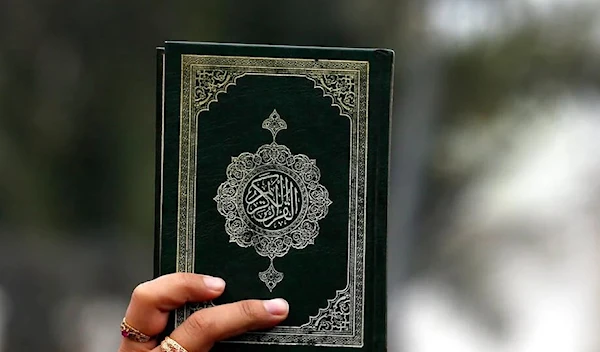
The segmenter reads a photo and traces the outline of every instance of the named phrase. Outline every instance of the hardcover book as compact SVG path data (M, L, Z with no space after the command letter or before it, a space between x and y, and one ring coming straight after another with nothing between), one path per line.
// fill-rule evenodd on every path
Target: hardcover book
M391 50L176 42L167 42L158 51L155 276L176 272L193 272L222 277L228 283L224 294L214 301L191 303L174 312L169 330L175 328L196 310L245 299L285 298L290 304L289 316L283 323L269 330L251 332L217 343L214 351L303 351L353 349L372 351L386 351L386 250L389 136L394 55Z

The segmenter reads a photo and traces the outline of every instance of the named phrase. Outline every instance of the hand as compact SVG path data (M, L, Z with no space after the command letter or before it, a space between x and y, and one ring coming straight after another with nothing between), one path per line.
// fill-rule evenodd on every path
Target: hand
M153 339L147 342L138 342L131 336L123 338L118 352L190 352L204 352L210 350L214 343L252 330L270 328L283 321L288 316L288 303L280 298L271 301L249 300L203 309L194 313L170 334L170 338L184 348L161 349L160 342ZM182 306L187 302L201 302L214 299L221 295L225 287L225 282L221 279L203 275L187 273L177 273L165 275L140 285L134 290L124 319L128 325L143 334L152 337L163 332L166 327L170 311Z

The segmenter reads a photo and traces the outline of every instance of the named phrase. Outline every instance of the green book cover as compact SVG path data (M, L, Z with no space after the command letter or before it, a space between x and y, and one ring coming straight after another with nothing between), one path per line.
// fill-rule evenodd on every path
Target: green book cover
M228 282L224 294L215 301L190 304L174 312L169 330L179 325L194 311L215 305L246 299L286 298L290 305L289 317L274 329L248 333L217 344L214 351L284 351L347 350L386 351L386 256L389 138L394 55L391 50L176 42L167 42L158 50L157 81L157 124L155 276L176 272L193 272L222 277Z

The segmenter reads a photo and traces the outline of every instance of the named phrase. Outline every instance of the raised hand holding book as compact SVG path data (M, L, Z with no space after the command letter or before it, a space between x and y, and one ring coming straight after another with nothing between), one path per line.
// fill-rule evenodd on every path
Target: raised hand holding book
M290 304L289 317L274 329L247 333L219 343L214 350L303 350L352 348L373 351L386 350L386 234L390 112L394 54L389 50L168 42L158 50L156 228L155 276L176 272L202 273L222 277L228 282L225 292L217 300L189 304L174 313L171 329L179 325L196 310L245 299L285 298Z

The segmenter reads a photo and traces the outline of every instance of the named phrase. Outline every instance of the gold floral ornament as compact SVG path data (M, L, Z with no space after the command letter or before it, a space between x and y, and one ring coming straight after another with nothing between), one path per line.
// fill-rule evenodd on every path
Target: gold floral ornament
M273 139L272 143L260 146L255 153L244 152L233 158L226 171L227 180L220 185L214 198L219 212L225 219L225 229L230 241L244 248L253 247L258 255L269 258L270 264L266 270L259 272L258 277L271 292L284 278L284 274L275 269L273 262L275 258L285 256L291 248L301 250L314 243L319 233L319 221L326 217L329 207L332 203L327 189L319 183L321 174L315 160L303 154L292 154L289 148L276 142L277 133L288 128L287 124L274 109L269 117L263 121L262 128L271 132Z
M324 96L330 97L335 105L340 109L341 114L348 116L352 115L356 109L357 97L357 86L355 77L349 75L339 74L317 74L314 73L306 75L315 82L315 86L323 91Z

